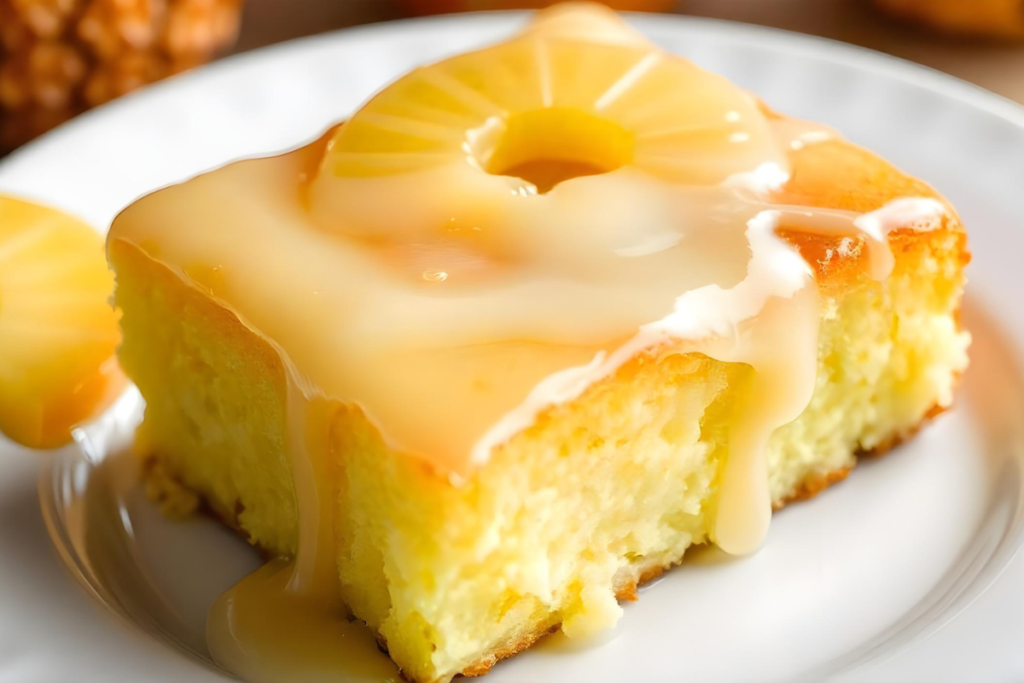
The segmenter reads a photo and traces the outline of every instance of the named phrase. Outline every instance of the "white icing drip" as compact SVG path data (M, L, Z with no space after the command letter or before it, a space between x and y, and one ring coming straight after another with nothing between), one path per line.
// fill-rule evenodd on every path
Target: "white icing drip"
M759 194L766 194L781 189L789 179L789 173L775 162L765 162L752 171L734 174L728 177L724 182L723 186L749 190Z
M746 233L752 254L746 278L727 290L713 284L687 292L677 299L672 314L642 327L630 341L610 354L598 353L589 364L560 371L541 381L520 405L505 415L479 439L472 449L472 462L478 466L487 463L493 450L534 424L540 412L579 398L591 385L614 374L622 365L639 354L669 345L680 352L699 351L724 362L747 362L757 367L759 360L739 343L739 328L761 314L771 298L790 299L814 281L812 271L796 250L774 233L784 213L792 218L812 219L816 215L809 212L777 209L762 211L749 221ZM853 218L852 224L845 212L827 211L818 213L816 222L801 227L820 234L841 234L855 229L868 242L870 275L881 281L892 271L893 257L888 245L888 234L900 228L926 232L940 227L947 210L939 201L926 198L906 198L892 201L879 209ZM764 523L749 537L728 548L720 527L717 542L731 552L753 550L761 541L768 525ZM800 389L799 410L791 411L773 429L798 416L810 399L814 375L804 372L805 381ZM847 237L841 242L840 253L848 250L852 240ZM760 507L771 504L763 494ZM777 355L786 356L780 348ZM815 353L808 356L816 362Z
M927 232L940 228L947 213L945 206L935 198L902 198L891 201L877 210L863 214L854 221L859 230L877 241L883 241L889 233L899 229L908 229L918 232Z
M792 248L774 235L779 216L779 210L768 210L760 213L748 223L747 235L750 240L753 256L750 263L748 277L728 291L713 285L688 292L678 298L672 315L643 327L630 342L611 355L600 353L587 365L567 369L551 375L536 386L522 403L499 420L472 448L472 461L477 464L487 463L493 449L534 424L541 411L577 399L593 384L612 374L634 355L673 340L697 340L711 336L732 335L739 323L757 314L769 294L758 297L753 287L754 278L769 284L771 295L789 297L803 285L803 277L810 273L809 267ZM930 198L902 198L890 202L879 209L856 217L852 223L871 242L882 245L888 251L887 238L889 233L902 228L925 232L938 229L947 211L942 203ZM891 251L887 260L882 252L871 259L872 264L889 262L886 269L872 268L874 278L883 280L891 270ZM844 237L839 250L840 255L847 255L852 239ZM770 283L766 277L769 272L780 276L781 283ZM761 302L753 307L743 297L752 295ZM729 311L722 315L712 315L717 311Z
M635 356L666 344L685 341L697 342L711 338L734 338L739 325L757 315L770 297L789 298L812 278L811 270L795 250L774 234L779 218L779 211L769 210L760 213L748 222L747 236L752 250L747 277L734 287L727 289L711 285L686 292L676 300L674 311L663 319L643 326L629 342L610 354L598 353L588 365L565 369L548 377L536 386L522 403L491 427L473 447L471 461L480 466L487 462L493 449L534 424L539 414L546 409L577 399L593 384L613 374L625 363ZM703 351L698 346L690 350Z

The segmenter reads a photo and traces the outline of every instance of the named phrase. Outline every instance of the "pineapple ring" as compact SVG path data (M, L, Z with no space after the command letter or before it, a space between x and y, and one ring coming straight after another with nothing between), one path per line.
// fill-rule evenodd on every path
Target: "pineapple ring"
M572 4L545 13L512 41L416 70L380 92L333 135L309 189L309 208L317 224L361 239L421 242L471 235L472 248L500 260L544 255L570 259L581 249L596 253L615 249L641 223L662 234L677 220L680 190L715 187L737 175L753 173L769 163L784 172L787 164L755 99L723 78L657 48L605 7Z
M71 427L90 417L113 400L126 383L113 355L120 338L116 315L109 301L113 288L113 276L107 267L101 236L84 223L54 209L0 195L0 431L23 445L35 448L53 448L69 441Z

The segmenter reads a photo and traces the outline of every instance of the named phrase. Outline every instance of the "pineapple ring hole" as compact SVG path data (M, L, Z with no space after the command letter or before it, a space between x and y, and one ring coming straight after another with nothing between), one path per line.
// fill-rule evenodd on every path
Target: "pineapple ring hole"
M470 146L479 165L490 174L516 177L534 185L540 194L545 194L562 182L575 178L608 173L632 162L634 145L633 134L614 122L577 109L553 107L513 114L506 119L490 123L472 137Z

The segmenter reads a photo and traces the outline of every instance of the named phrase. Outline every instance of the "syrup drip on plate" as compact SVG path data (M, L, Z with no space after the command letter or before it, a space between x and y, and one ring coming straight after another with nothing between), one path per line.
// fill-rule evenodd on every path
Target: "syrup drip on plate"
M377 647L372 634L361 622L350 621L339 594L335 544L333 537L334 497L328 437L332 412L328 401L307 398L293 373L289 378L288 414L289 444L299 508L300 544L296 558L272 560L222 595L211 608L207 625L208 645L215 662L253 683L280 683L284 681L316 683L400 681L399 671Z

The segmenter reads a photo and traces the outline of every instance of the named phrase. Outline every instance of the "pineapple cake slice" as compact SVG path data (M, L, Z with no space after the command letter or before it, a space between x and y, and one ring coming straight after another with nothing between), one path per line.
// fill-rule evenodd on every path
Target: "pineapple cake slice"
M148 474L196 495L273 561L221 596L209 614L207 637L213 658L239 675L258 680L348 680L359 629L344 614L363 622L409 681L445 683L457 675L479 675L556 628L575 639L615 624L641 584L678 563L691 546L712 543L732 554L754 552L765 538L773 509L844 478L862 454L910 436L928 415L949 405L970 338L957 323L967 239L955 212L934 190L824 126L775 115L752 94L649 42L605 7L575 3L544 12L508 41L416 69L385 88L322 139L282 155L240 161L141 198L114 220L108 244L124 331L120 360L148 403L138 441Z

